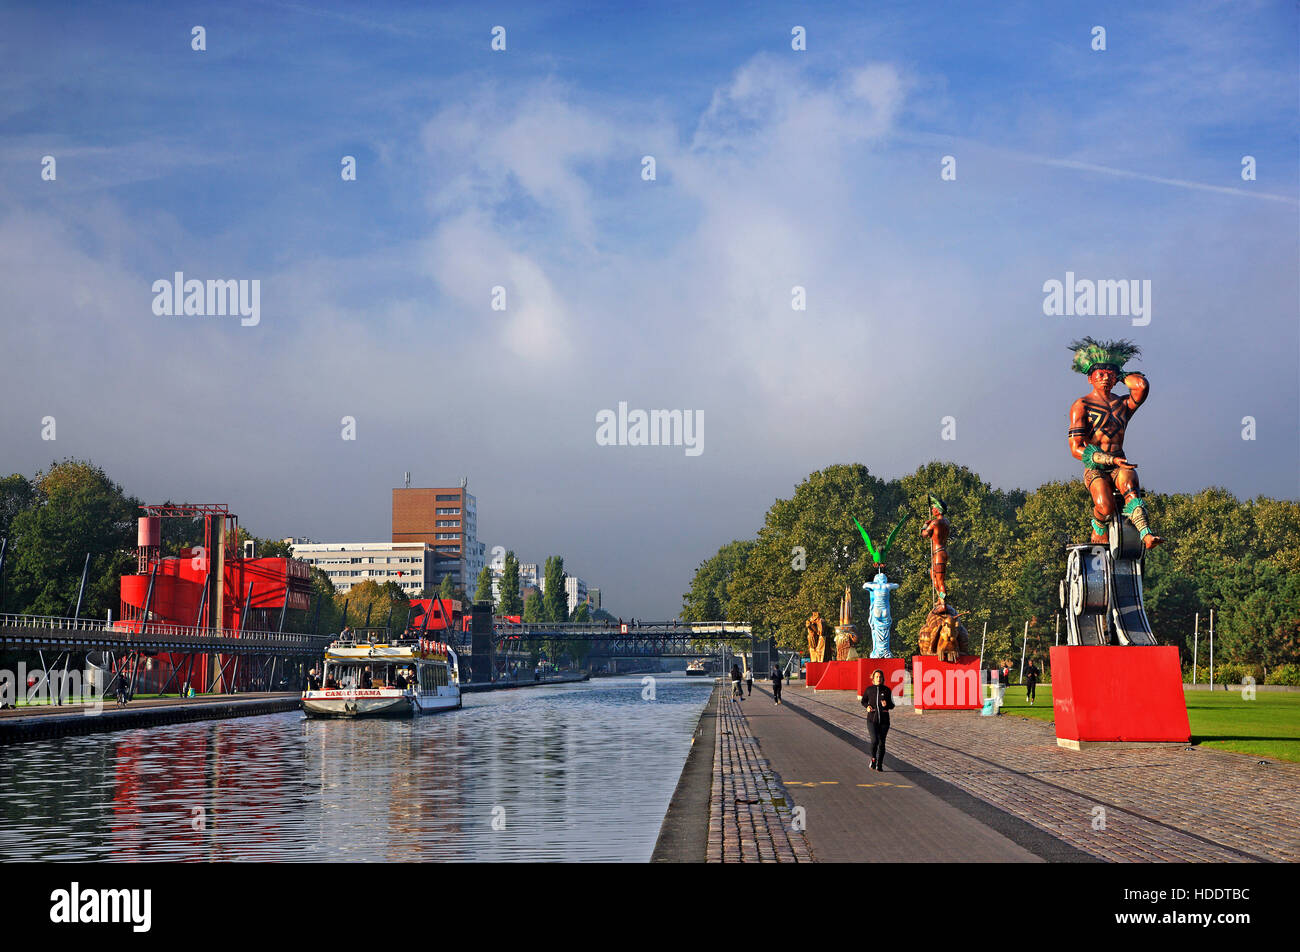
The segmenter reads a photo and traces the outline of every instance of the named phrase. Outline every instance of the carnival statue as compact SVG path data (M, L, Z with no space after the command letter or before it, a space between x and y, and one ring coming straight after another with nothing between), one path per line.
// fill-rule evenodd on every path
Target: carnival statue
M1124 499L1122 512L1139 532L1143 546L1148 550L1164 541L1150 530L1144 502L1141 497L1135 464L1125 456L1123 441L1128 421L1149 396L1149 383L1141 372L1124 370L1124 363L1140 355L1140 347L1128 340L1101 341L1086 336L1069 345L1074 354L1071 368L1087 377L1092 386L1091 392L1075 401L1071 408L1068 441L1072 455L1084 464L1083 481L1093 500L1091 543L1107 543L1109 523L1117 516L1117 497ZM1120 381L1128 389L1127 395L1121 396L1110 392Z
M1067 435L1070 452L1084 465L1083 480L1093 503L1090 542L1066 546L1066 574L1059 587L1059 599L1066 616L1068 645L1156 645L1156 640L1143 606L1143 560L1145 552L1164 541L1151 530L1136 472L1136 464L1127 458L1123 443L1128 421L1149 395L1149 385L1143 373L1124 369L1126 362L1141 355L1138 346L1129 340L1099 341L1087 336L1070 344L1073 370L1087 376L1093 390L1072 403ZM1121 381L1128 392L1118 396L1111 391Z
M897 583L890 583L884 571L884 560L899 530L910 515L906 512L892 530L881 550L877 552L866 530L855 517L854 521L872 558L876 573L872 581L864 583L862 588L870 594L870 613L869 618L872 635L872 645L871 658L892 658L890 639L892 624L892 616L890 604L890 592L899 587Z
M966 612L959 613L949 604L946 581L948 562L946 547L951 527L947 517L948 505L941 497L929 494L931 517L921 531L922 536L930 540L931 548L930 575L936 600L918 635L918 653L924 655L936 655L942 660L955 662L961 654L969 654L969 636L959 617Z
M820 615L819 611L814 611L805 624L807 636L810 661L815 662L823 662L826 648L825 630L824 621Z
M946 549L950 528L950 524L946 516L947 504L940 498L932 494L929 496L931 511L931 517L922 528L921 534L931 542L931 560L930 573L934 591L941 607L945 604L947 595L946 586L946 575L948 560Z
M899 584L889 582L885 573L881 570L875 576L872 582L863 584L863 588L870 593L870 623L873 644L871 658L887 658L892 657L890 642L892 623L890 600L890 592L898 588Z
M856 649L859 639L851 617L851 594L847 585L841 602L839 624L836 628L835 640L837 661L855 660L858 656Z

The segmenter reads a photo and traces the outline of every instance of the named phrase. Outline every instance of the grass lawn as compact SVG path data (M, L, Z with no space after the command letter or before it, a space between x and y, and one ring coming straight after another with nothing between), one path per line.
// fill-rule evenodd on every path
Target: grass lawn
M1283 761L1300 762L1300 693L1258 691L1254 700L1244 700L1239 689L1235 691L1184 691L1190 722L1192 743L1206 747ZM1049 722L1054 720L1051 686L1039 684L1036 693L1036 704L1028 705L1024 686L1014 686L1007 688L1002 713L1033 718Z

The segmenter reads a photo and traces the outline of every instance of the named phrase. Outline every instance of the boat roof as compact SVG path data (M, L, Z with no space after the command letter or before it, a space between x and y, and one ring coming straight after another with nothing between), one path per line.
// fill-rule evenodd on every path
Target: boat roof
M360 643L351 642L343 644L335 643L326 650L326 660L383 660L410 661L414 660L446 662L449 656L443 652L420 649L418 643L391 644L364 642Z

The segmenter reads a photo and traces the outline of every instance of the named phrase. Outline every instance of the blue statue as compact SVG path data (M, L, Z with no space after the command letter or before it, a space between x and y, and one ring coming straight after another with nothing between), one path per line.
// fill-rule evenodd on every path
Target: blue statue
M871 583L863 583L863 588L870 592L870 623L873 645L870 658L885 658L892 657L890 645L890 634L892 626L892 618L890 606L890 591L899 587L898 583L890 583L882 570L877 573Z

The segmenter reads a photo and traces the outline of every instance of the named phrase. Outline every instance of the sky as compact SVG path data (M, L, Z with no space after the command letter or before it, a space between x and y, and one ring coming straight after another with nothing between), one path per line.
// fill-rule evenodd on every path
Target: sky
M887 479L939 458L967 465L1000 489L1080 477L1065 441L1069 405L1088 385L1069 370L1068 342L1085 334L1136 339L1152 395L1130 425L1126 447L1148 490L1300 497L1300 16L1294 3L1040 4L750 3L700 11L695 4L231 3L7 4L0 12L0 471L31 474L64 457L90 458L143 501L225 502L256 535L346 542L390 539L392 487L456 485L463 476L479 502L478 538L534 562L556 553L621 617L673 618L696 566L729 540L754 537L768 507L816 469L857 461ZM259 281L259 316L155 314L155 281L185 278ZM701 450L598 442L598 413L675 408L703 420ZM1044 285L1067 277L1150 287L1146 315L1046 315Z

